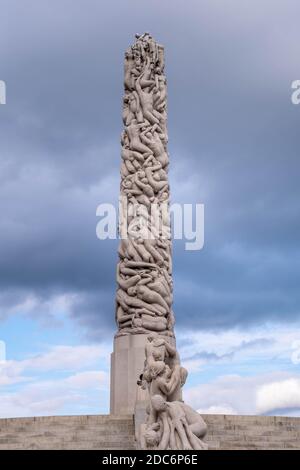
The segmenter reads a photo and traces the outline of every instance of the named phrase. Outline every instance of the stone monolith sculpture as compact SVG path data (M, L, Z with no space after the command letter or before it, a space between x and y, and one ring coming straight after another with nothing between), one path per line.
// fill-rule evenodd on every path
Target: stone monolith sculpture
M142 402L145 408L144 421L139 427L137 438L142 449L201 449L206 447L201 440L207 429L200 415L182 402L181 390L188 372L181 366L174 335L174 315L172 309L173 294L168 171L169 158L167 150L167 143L166 78L164 74L164 48L155 42L149 33L136 36L136 43L125 52L123 114L124 130L121 137L122 153L121 172L119 230L120 234L119 257L117 268L116 319L118 330L114 339L114 349L111 362L111 414L133 414L136 410L136 404Z
M172 302L172 265L169 211L168 156L167 150L166 101L166 78L164 74L164 49L147 34L136 37L136 43L125 52L123 114L124 131L121 136L122 155L121 170L119 231L120 232L119 261L117 268L116 319L118 331L114 339L114 350L111 361L111 414L133 414L136 400L136 382L143 369L144 363L144 352L147 335L152 332L156 332L174 342Z

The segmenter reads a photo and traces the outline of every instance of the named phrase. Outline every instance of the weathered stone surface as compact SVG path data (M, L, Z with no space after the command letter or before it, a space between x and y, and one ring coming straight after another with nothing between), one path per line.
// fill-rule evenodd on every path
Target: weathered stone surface
M144 359L145 339L148 334L154 331L164 336L173 338L174 315L172 310L173 292L169 197L168 168L169 158L167 150L168 137L167 133L166 88L166 78L164 74L164 49L146 32L142 35L136 35L136 42L125 52L124 71L124 83L123 116L124 130L121 136L121 171L119 225L120 243L118 252L116 306L115 316L118 329L114 343L114 350L111 360L111 413L121 414L134 413L137 390L136 385L143 368Z
M202 415L208 427L208 432L205 439L210 449L219 450L225 449L229 450L250 449L248 450L281 449L300 449L300 418L264 416L246 416L224 415Z
M132 416L96 415L98 416L70 416L4 419L0 419L0 449L29 449L33 450L42 449L69 449L130 450L135 448L134 435L134 421ZM205 441L212 450L226 449L231 450L247 449L251 450L278 449L300 449L300 418L252 416L202 415L208 426L208 431Z
M103 449L122 450L135 448L134 437L134 424L132 416L124 416L101 415L97 416L71 416L49 417L4 419L0 420L0 449L30 449L34 450L41 449Z
M168 137L167 133L166 86L166 78L164 74L164 49L146 32L142 35L136 35L136 42L125 52L123 115L124 130L121 137L122 152L120 196L120 208L119 231L120 235L119 260L117 271L116 318L118 329L118 335L145 334L155 331L165 335L173 336L173 326L174 322L172 308L173 295L171 241L170 230L168 169L169 158L167 150Z
M205 450L208 446L202 441L207 431L207 427L200 414L182 401L182 389L187 377L187 370L181 366L178 352L175 343L171 343L156 333L148 335L145 350L145 365L139 382L140 388L148 393L148 400L146 408L145 419L135 431L137 436L138 448L146 450Z
M144 365L144 352L146 340L146 335L140 334L138 335L130 335L118 336L114 338L114 351L111 356L111 375L110 398L110 412L115 415L133 415L138 391L137 382L138 377L142 373Z

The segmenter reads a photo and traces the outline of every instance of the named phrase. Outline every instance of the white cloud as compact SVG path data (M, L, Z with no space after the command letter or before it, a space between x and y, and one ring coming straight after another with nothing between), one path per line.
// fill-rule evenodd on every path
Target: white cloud
M286 326L273 324L271 325L266 325L246 330L233 329L219 332L193 331L182 333L178 332L177 339L180 350L180 354L183 364L188 368L191 373L199 371L207 364L216 364L221 362L234 363L242 363L246 361L264 360L267 362L273 359L283 359L291 362L295 354L295 345L300 339L300 328Z
M63 314L68 313L72 304L74 297L74 295L68 293L64 294L54 295L47 298L42 298L34 293L32 292L20 292L17 294L14 293L10 294L10 299L8 299L9 293L4 293L0 294L0 319L20 313L38 319L45 326L49 326L50 322L52 326L60 325L62 320Z
M0 385L4 386L14 384L19 382L26 381L30 380L30 379L29 375L28 377L22 376L22 373L23 369L19 364L17 361L2 361L0 364Z
M106 389L108 388L109 380L108 373L103 371L87 371L76 374L65 379L64 383L69 386L80 389L89 388L93 388L94 390L103 388Z
M0 364L0 382L10 379L15 380L23 372L31 373L36 372L65 371L79 370L95 364L101 360L106 363L108 362L110 347L106 345L89 345L71 346L59 345L53 347L48 351L28 358L20 361L13 360L5 361Z
M64 407L69 406L71 403L74 410L73 414L77 412L81 414L88 413L90 410L89 406L92 402L95 407L93 400L94 394L96 394L100 411L101 398L107 395L109 383L109 376L107 372L99 370L93 370L74 374L63 379L43 380L36 380L36 382L26 384L17 391L13 392L0 394L0 418L9 417L36 416L56 414L64 414Z
M222 405L210 406L206 408L201 408L196 411L201 414L210 414L235 415L237 414L236 410L231 407L230 405L224 404Z
M0 396L0 417L12 417L57 414L63 414L65 408L71 405L75 413L88 413L91 409L100 410L101 403L100 396L104 404L108 395L109 376L106 370L109 353L109 348L105 345L75 346L67 346L61 345L53 347L48 352L19 361L8 361L1 364L0 369L0 383L3 387ZM13 391L5 392L5 386L18 385ZM55 378L56 373L63 374L63 377ZM46 380L40 376L47 372ZM94 397L97 394L97 403L95 403Z
M243 377L239 375L228 375L220 377L209 383L200 384L184 391L184 400L203 413L208 413L213 412L218 413L227 412L230 414L247 414L252 415L270 412L276 414L276 410L280 409L294 409L300 406L300 376L293 376L286 372L274 372L276 373L263 374L251 377Z
M59 345L52 348L49 352L31 357L19 362L18 364L25 369L30 370L41 370L43 371L58 370L79 369L88 365L93 364L100 359L107 359L109 356L109 348L105 346L99 345L68 346L63 345Z
M95 345L69 346L60 345L52 347L48 352L30 357L21 361L12 360L8 361L2 361L0 364L0 385L3 386L17 384L21 382L30 382L33 380L37 380L38 374L48 372L48 373L61 371L62 372L68 373L94 367L101 362L101 367L107 367L109 358L110 347L106 345Z
M256 401L256 408L259 413L267 413L276 410L296 409L299 408L300 410L300 378L292 378L285 380L281 381L273 382L263 385L257 390Z

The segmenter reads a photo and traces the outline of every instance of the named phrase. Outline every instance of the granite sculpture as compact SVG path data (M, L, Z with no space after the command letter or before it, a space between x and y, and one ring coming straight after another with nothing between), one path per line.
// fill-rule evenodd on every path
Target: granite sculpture
M164 48L153 39L149 33L136 36L135 44L125 52L123 115L124 130L121 137L122 150L119 229L120 233L119 260L117 267L116 320L118 331L115 337L114 352L112 356L112 374L111 413L132 412L135 397L136 404L143 397L146 408L145 418L136 433L139 449L205 449L206 445L202 440L206 433L206 424L198 413L182 401L182 389L187 377L187 370L181 366L174 334L172 263L168 173L169 157L167 149L168 138L167 127L167 102L166 79L164 72ZM135 396L133 390L134 382L139 387ZM140 360L145 357L143 369ZM143 339L139 342L134 339L139 337ZM139 379L135 374L140 370Z
M144 369L137 384L147 392L148 399L146 421L141 425L137 436L139 448L147 450L207 450L207 445L202 441L207 431L207 426L199 413L183 402L182 397L182 389L187 377L187 370L181 366L179 356L175 346L170 343L168 338L160 336L156 333L148 334L145 350L145 358Z
M116 320L119 330L117 335L136 334L147 334L154 331L167 336L173 336L174 316L172 310L173 292L169 206L169 198L168 167L169 159L167 148L166 78L164 74L164 58L163 47L155 42L149 34L137 35L136 43L125 52L125 68L123 111L124 130L121 139L122 148L121 181L120 189L121 203L119 261L117 268Z

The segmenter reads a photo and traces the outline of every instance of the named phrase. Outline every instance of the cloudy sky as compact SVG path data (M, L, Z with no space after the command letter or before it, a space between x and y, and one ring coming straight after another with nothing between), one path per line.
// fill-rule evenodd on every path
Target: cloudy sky
M202 251L185 251L183 241L174 241L174 272L176 332L182 360L190 372L185 394L186 400L202 412L300 415L300 232L299 137L300 107L291 103L291 83L300 77L299 49L300 37L299 22L300 6L298 1L232 0L0 0L0 77L7 85L7 104L0 106L0 348L3 357L6 344L6 362L0 362L0 417L61 414L107 413L109 400L109 359L114 331L115 272L117 240L101 241L96 238L96 207L103 202L117 204L119 180L123 52L133 42L135 32L148 31L166 47L166 70L168 81L170 180L173 202L205 204L205 245Z

